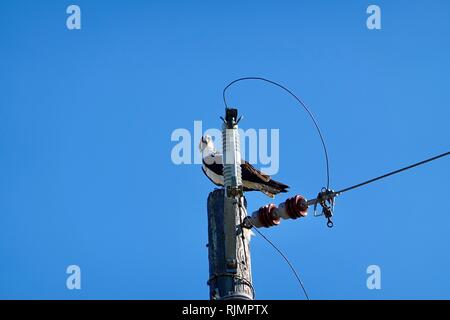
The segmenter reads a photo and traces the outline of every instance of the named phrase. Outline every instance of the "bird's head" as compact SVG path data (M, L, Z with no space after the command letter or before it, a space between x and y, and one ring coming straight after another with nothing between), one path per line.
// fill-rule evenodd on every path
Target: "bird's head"
M202 154L205 150L214 151L215 149L214 144L211 136L210 135L206 135L202 137L199 144L199 149Z

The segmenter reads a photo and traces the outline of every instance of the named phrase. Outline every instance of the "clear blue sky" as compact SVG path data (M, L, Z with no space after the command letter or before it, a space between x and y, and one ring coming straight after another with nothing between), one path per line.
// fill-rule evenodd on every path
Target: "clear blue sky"
M243 75L264 76L284 83L302 97L319 119L330 152L332 188L339 189L449 149L450 84L450 2L443 1L189 1L0 1L0 298L80 298L161 299L208 298L208 279L206 197L213 187L198 165L175 166L170 159L172 131L177 128L192 129L194 120L202 120L205 128L218 127L223 110L221 91L226 83ZM279 227L263 231L285 251L301 274L312 299L450 298L450 219L448 203L449 159L444 159L346 194L338 199L333 230L325 227L325 219L309 217L301 221L283 221ZM241 128L279 128L281 140L279 180L290 185L292 191L312 198L325 183L322 149L311 122L290 97L275 88L257 82L238 85L230 91L229 101L245 115ZM258 299L303 299L302 295L286 264L258 235L251 242L254 285ZM74 2L82 8L82 29L70 31L66 28L66 7ZM371 31L366 28L366 7L375 2L382 10L382 30ZM66 290L67 265L78 264L82 271L82 290ZM373 264L382 267L381 291L366 289L366 267ZM248 194L249 211L270 202L262 195ZM276 197L277 204L287 197Z

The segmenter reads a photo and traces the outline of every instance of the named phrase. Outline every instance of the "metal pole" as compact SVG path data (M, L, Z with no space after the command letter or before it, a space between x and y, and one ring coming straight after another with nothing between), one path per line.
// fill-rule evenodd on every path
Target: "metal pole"
M250 300L254 299L254 294L251 273L250 250L249 246L250 230L241 227L243 220L247 216L245 199L243 195L243 189L241 173L241 162L240 145L238 129L237 109L227 109L223 129L223 163L224 189L215 190L208 195L208 227L209 267L210 277L208 283L210 287L210 298L224 300L231 299Z

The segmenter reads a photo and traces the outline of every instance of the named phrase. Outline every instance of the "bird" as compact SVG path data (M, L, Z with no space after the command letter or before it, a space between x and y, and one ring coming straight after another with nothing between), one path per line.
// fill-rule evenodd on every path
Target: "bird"
M289 186L280 182L274 180L268 175L255 168L251 164L244 160L241 160L241 167L243 186L243 191L259 191L272 198L279 193L286 193ZM202 169L204 173L216 186L224 186L222 154L217 151L210 135L206 135L201 138L199 145L199 149L202 155Z

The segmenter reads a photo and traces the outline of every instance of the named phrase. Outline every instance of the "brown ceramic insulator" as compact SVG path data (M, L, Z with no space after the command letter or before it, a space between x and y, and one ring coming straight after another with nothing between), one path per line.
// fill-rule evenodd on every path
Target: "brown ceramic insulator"
M285 201L285 208L287 213L291 219L296 219L301 217L305 217L307 214L308 204L307 206L305 198L299 195L295 195L297 196L290 198Z
M280 218L278 217L274 217L273 213L276 209L276 205L274 204L270 204L260 208L258 212L258 217L262 225L267 228L270 227L280 224Z

